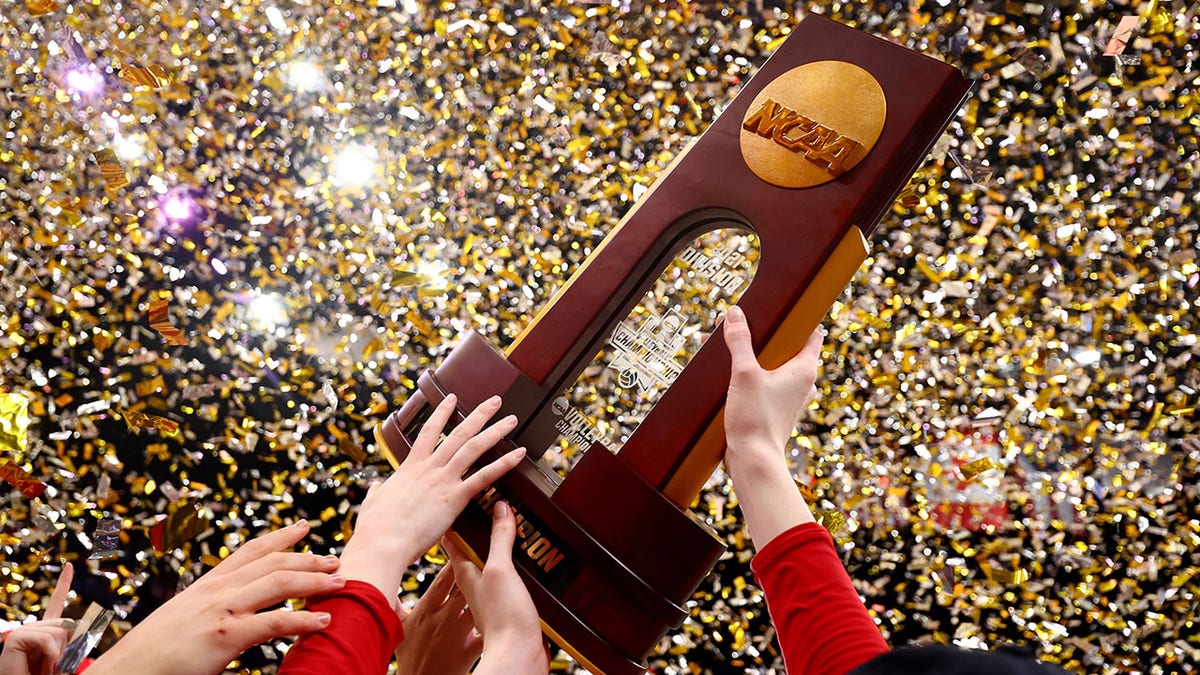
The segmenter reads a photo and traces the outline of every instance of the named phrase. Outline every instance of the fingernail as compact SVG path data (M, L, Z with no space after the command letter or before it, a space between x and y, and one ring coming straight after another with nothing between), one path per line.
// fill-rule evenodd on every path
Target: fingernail
M340 574L331 574L329 576L331 581L336 585L343 585L347 580Z
M490 405L499 405L502 399L499 395L494 395L485 401L485 404Z
M317 616L317 622L321 627L325 627L329 625L331 621L331 615L327 613L319 613Z
M517 419L516 415L507 415L501 422L502 424L509 425L513 425L517 423Z
M305 520L299 520L295 522L290 526L299 529L306 529L309 527L309 523Z
M742 323L745 319L744 314L740 307L736 305L732 305L727 311L726 320L732 323Z
M495 515L500 518L504 518L508 517L509 513L509 508L508 504L504 501L499 501L495 507Z
M523 456L526 452L526 448L523 446L515 449L509 454L514 454L514 455L518 454Z
M61 620L61 627L65 629L70 633L74 632L77 626L76 620L70 618Z
M336 555L327 555L322 558L324 558L324 562L328 564L335 565L339 564L340 560Z

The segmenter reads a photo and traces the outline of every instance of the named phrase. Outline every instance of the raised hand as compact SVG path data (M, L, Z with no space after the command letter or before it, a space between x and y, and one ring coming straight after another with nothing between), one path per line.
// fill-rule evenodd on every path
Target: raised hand
M749 326L741 309L734 305L729 310L724 321L724 336L731 358L731 374L724 419L729 452L736 461L741 455L764 449L781 453L801 414L815 395L815 382L819 370L822 336L815 331L798 354L775 370L767 370L761 367L754 353Z
M46 604L46 610L42 620L23 625L8 633L5 639L3 652L0 652L0 675L50 675L65 647L75 626L75 620L61 618L73 581L74 572L71 563L65 563L50 597Z
M353 535L341 555L342 571L346 578L364 581L377 587L394 604L405 568L431 547L447 530L471 498L518 464L524 455L524 447L514 450L468 476L467 472L476 461L516 426L516 418L511 416L484 428L485 423L500 409L501 401L497 396L479 405L439 444L438 440L455 408L456 398L450 394L434 410L399 469L383 483L369 490L359 512Z
M446 564L410 613L402 616L405 638L396 650L397 672L406 675L466 675L478 659L484 646L482 636L477 632L473 616L466 606L466 600L460 588L455 585L454 567Z
M443 541L458 581L483 640L483 654L474 675L527 675L548 672L549 662L542 638L539 618L531 598L512 562L512 553L516 530L515 518L510 507L503 500L494 506L492 531L488 557L482 571L471 562L464 551L450 538Z
M731 377L726 403L724 419L727 443L725 465L731 477L753 541L760 548L777 535L798 524L813 521L813 516L798 491L784 458L784 448L801 414L814 395L822 341L820 333L814 332L800 352L779 368L769 371L761 367L754 353L748 324L740 308L733 306L727 313L724 324L724 336L731 358Z
M335 592L345 585L344 577L336 573L339 564L336 557L283 551L308 534L308 523L302 521L249 541L201 578L151 614L87 669L88 675L101 675L137 673L141 675L208 675L219 672L248 648L272 638L316 631L329 625L329 614L281 609L259 612L290 598L302 598Z

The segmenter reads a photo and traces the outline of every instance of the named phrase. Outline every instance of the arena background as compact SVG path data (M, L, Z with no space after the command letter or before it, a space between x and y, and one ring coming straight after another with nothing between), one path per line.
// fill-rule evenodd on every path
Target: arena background
M892 644L934 640L979 647L1021 641L1076 673L1167 673L1200 671L1198 520L1197 171L1199 4L1179 1L821 3L547 2L26 0L9 3L0 20L3 135L0 139L0 450L3 460L1 602L10 621L38 612L62 560L77 560L75 616L93 601L119 610L108 641L247 538L302 517L313 521L312 550L338 551L369 478L385 471L369 432L468 328L507 346L688 140L702 131L806 12L817 12L958 65L977 82L973 95L873 237L871 258L829 316L820 394L789 448L800 486L843 547L847 569ZM650 660L658 673L783 672L763 602L748 568L752 550L724 475L717 473L695 507L729 542L729 552L690 603L691 617ZM699 341L731 298L677 262L663 279ZM633 401L600 362L575 397L583 407ZM282 641L245 653L240 668L267 673L287 645ZM404 588L416 597L440 561L435 550L411 571ZM596 421L616 436L636 417ZM729 244L705 239L694 250L710 254ZM732 240L752 264L753 240ZM578 672L560 653L554 671Z

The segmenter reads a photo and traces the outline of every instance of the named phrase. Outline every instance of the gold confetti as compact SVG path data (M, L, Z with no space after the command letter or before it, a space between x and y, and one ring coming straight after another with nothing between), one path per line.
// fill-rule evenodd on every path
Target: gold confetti
M129 185L129 179L123 166L113 150L109 148L103 148L95 153L94 157L99 166L102 176L105 180L107 189L115 190Z
M120 79L136 86L157 89L161 88L170 75L163 67L157 65L147 66L130 65L123 66L119 75Z
M24 4L31 16L39 16L58 11L59 6L56 0L25 0Z
M18 489L26 498L33 499L40 497L49 486L38 480L22 468L7 459L0 459L0 479Z
M28 429L30 421L29 412L29 398L23 394L13 393L0 393L0 452L13 454L17 457L23 456L28 443Z
M169 315L169 299L159 299L151 302L149 313L149 320L150 326L160 333L166 342L171 345L186 345L187 341L181 330L174 326Z
M179 423L160 416L147 414L136 411L125 410L120 412L130 430L134 430L144 428L153 429L165 436L172 437L179 434Z
M982 458L972 461L960 467L960 472L964 479L969 481L973 479L983 472L997 468L991 457L982 457Z

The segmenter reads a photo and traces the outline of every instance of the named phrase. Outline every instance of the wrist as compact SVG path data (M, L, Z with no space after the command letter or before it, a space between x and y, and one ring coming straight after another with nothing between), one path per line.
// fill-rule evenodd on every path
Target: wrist
M764 442L748 442L736 444L730 444L724 459L727 470L736 483L751 480L777 479L784 476L791 480L791 474L781 450L772 444Z
M377 588L394 609L398 603L397 598L405 571L418 556L398 549L391 552L371 546L358 546L348 543L340 556L338 573L346 579L367 583Z
M549 665L549 659L539 631L533 635L515 634L494 636L492 640L485 639L480 664L481 669L486 665L500 666L510 672L547 672Z

